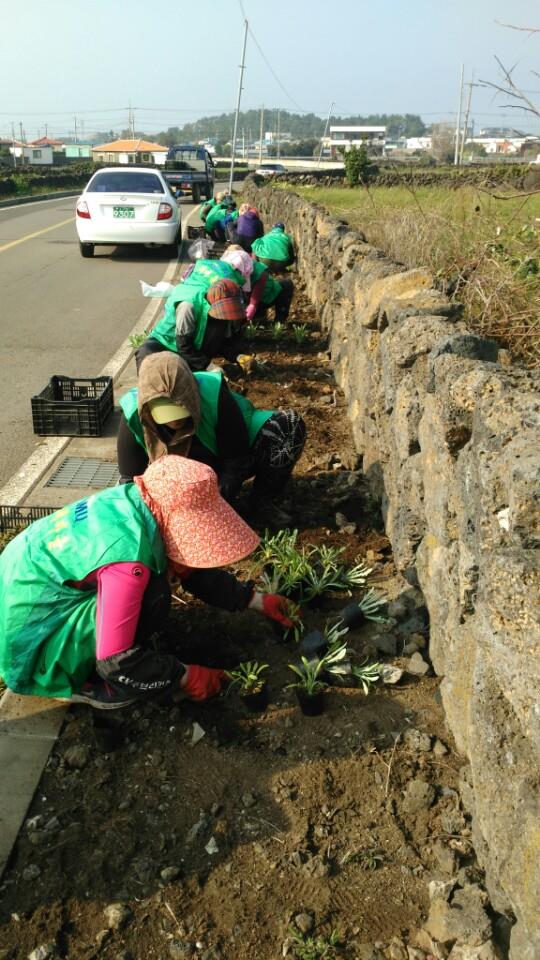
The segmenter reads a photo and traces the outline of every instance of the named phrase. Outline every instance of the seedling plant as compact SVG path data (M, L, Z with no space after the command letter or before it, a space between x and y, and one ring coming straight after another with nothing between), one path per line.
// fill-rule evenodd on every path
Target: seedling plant
M297 344L301 344L305 343L309 336L309 332L308 328L306 324L294 324L292 328L293 336Z
M377 595L373 588L370 588L359 602L358 605L365 619L383 624L389 622L390 619L380 614L380 608L384 606L387 601L385 597Z
M237 688L241 695L249 695L259 691L266 681L262 675L268 668L268 664L255 661L246 661L239 664L237 669L230 671L226 671L226 675L230 682L227 693Z
M257 567L262 569L261 579L263 591L278 592L287 596L294 594L298 602L309 602L329 590L348 590L353 587L364 586L371 569L361 562L349 569L340 559L344 549L325 546L305 546L298 549L296 545L298 531L283 530L273 536L266 533L262 541L256 560Z
M148 336L149 331L144 331L141 333L131 335L128 339L131 347L134 350L138 349L144 342Z
M257 324L249 323L245 325L243 332L246 339L250 340L254 340L259 332L261 328Z
M289 668L295 673L298 679L288 684L287 689L299 689L309 696L313 696L324 691L327 685L324 679L324 673L332 673L347 656L347 645L343 644L330 650L322 658L315 660L308 660L305 656L301 656L301 664L289 664Z
M359 664L351 666L351 674L355 679L358 686L362 688L365 695L369 694L370 690L377 682L380 678L383 665L379 662L369 663L366 658Z
M272 335L273 339L278 340L283 334L285 329L285 325L279 321L275 321L272 327Z
M328 937L323 936L313 937L303 933L296 928L290 928L289 935L291 940L295 958L298 960L337 960L338 954L334 948L342 946L342 941L337 931L333 930Z

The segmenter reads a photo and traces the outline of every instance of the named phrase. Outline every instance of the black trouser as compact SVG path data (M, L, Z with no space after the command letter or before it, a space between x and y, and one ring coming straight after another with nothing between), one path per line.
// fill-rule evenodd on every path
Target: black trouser
M199 372L206 369L209 363L216 357L222 357L227 360L234 361L240 349L240 343L242 336L240 323L231 324L233 332L228 336L229 323L208 316L203 340L199 350L193 346L193 336L177 336L177 352L186 362L193 372ZM161 342L150 335L138 349L135 354L137 373L139 373L141 364L145 357L152 354L162 352L167 349Z
M300 457L304 447L306 438L306 428L302 417L294 410L277 411L266 422L259 432L252 449L255 465L255 476L252 493L255 497L274 496L280 493L290 477L296 463Z
M290 308L294 291L294 284L290 279L277 281L281 288L280 292L271 304L266 304L260 303L256 312L256 317L263 318L266 314L268 307L273 307L275 310L275 321L285 322L289 316Z

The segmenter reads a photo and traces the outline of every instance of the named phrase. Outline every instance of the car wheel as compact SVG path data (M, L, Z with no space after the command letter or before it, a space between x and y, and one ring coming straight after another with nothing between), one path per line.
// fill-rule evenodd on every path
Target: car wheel
M90 243L84 243L80 242L79 245L81 256L84 258L90 258L94 256L94 245Z
M198 204L201 199L201 192L199 184L194 184L192 188L192 200L194 204Z

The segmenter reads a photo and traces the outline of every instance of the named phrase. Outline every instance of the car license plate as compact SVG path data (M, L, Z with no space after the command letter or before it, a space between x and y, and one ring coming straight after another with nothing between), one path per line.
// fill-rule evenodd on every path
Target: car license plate
M113 218L124 218L131 219L135 217L134 207L124 206L113 206Z

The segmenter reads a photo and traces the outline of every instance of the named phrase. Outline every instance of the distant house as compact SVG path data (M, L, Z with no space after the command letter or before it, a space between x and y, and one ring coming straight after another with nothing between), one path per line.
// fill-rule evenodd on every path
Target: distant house
M339 158L341 149L347 151L353 146L357 147L364 143L373 150L382 151L385 144L386 126L334 126L330 125L330 136L322 139L323 147L329 149L332 158Z
M165 146L140 139L121 139L92 148L92 156L94 161L108 164L151 163L158 165L164 165L169 148Z
M55 152L63 150L64 146L63 141L56 140L45 136L29 143L28 146L36 148L45 148L50 147Z
M432 147L432 138L428 135L423 137L414 137L406 139L406 149L409 151L429 151Z
M39 146L31 144L22 146L22 155L24 162L33 165L52 165L54 161L53 156L53 147L47 144Z
M65 143L65 153L66 159L72 160L79 159L92 159L92 145L89 143Z

